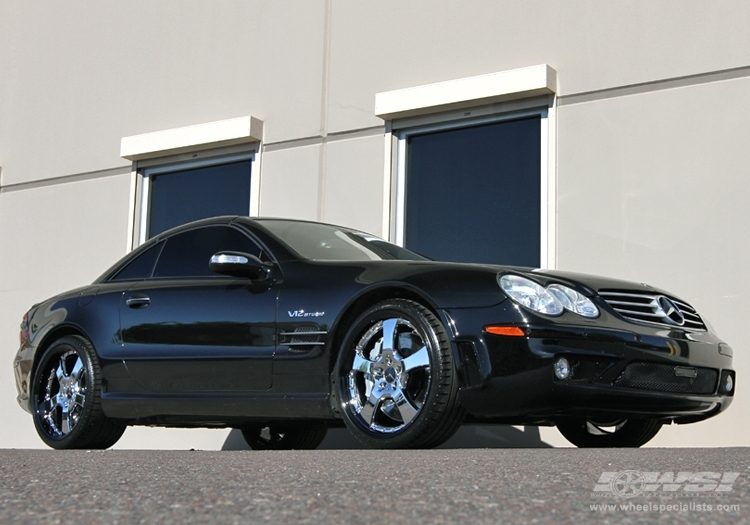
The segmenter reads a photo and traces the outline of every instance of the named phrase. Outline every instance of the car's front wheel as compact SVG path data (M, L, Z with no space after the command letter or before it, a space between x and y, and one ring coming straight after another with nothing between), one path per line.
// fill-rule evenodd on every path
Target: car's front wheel
M314 450L321 444L327 433L327 427L299 427L279 425L265 426L259 424L242 428L242 434L249 447L254 450Z
M35 370L32 387L33 416L36 429L41 439L49 446L56 449L103 449L114 445L125 430L125 425L109 419L105 416L101 407L101 373L95 351L88 340L79 336L65 336L56 341L44 352Z
M557 427L561 434L574 445L583 448L606 447L639 447L651 440L659 431L662 425L661 421L650 419L615 419L611 420L597 419L577 419L558 422Z
M344 421L349 429L361 441L372 448L430 448L439 445L452 436L461 424L464 412L458 401L458 381L448 336L440 320L428 309L416 302L403 299L394 299L379 303L365 311L351 326L341 347L336 369L335 382Z

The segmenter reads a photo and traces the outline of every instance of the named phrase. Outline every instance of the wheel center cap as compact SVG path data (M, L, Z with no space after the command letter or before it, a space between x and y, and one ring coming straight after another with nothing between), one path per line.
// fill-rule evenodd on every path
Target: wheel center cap
M398 378L399 374L398 373L394 367L388 367L385 372L385 379L390 383L391 383L395 382Z

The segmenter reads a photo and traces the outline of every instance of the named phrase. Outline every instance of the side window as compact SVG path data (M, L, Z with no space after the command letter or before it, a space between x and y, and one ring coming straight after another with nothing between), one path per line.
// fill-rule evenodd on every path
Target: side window
M262 252L258 245L245 235L236 229L226 226L210 226L185 232L168 238L157 263L153 276L162 278L169 277L220 277L209 269L209 261L212 255L220 251L237 251L247 253L262 258Z
M115 275L111 280L117 281L128 280L137 280L149 278L151 277L156 261L165 243L161 242L148 249L138 256Z

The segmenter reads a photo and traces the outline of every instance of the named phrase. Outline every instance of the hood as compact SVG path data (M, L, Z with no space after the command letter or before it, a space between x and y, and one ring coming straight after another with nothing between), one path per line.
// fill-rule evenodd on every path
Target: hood
M601 290L625 290L650 294L660 294L674 296L673 294L645 283L640 283L607 277L582 273L556 270L517 268L512 268L509 273L518 273L537 281L544 285L555 283L565 284L577 290L585 295L595 295Z

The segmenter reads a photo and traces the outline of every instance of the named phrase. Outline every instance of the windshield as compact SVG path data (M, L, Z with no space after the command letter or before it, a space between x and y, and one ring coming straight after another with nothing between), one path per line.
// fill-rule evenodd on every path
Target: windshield
M369 234L319 223L272 219L255 219L288 245L302 257L314 260L343 261L391 260L428 260L422 256Z

